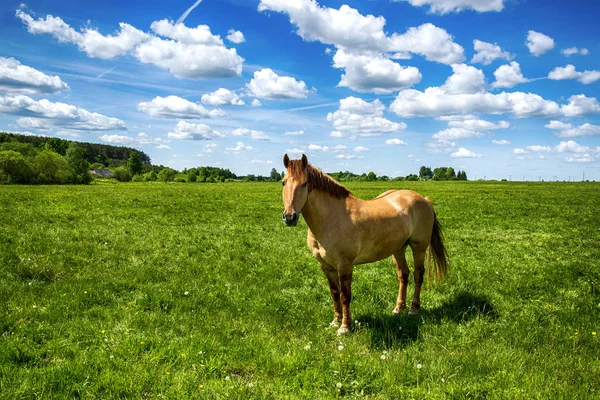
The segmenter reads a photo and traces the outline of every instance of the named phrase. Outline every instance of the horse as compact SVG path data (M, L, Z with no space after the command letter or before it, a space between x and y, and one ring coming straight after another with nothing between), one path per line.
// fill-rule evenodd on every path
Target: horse
M407 246L411 248L414 261L414 295L409 312L410 316L419 313L420 307L420 294L424 276L426 249L430 248L428 264L430 268L432 257L434 262L435 280L439 280L446 275L448 265L441 227L430 200L413 191L407 190L388 190L372 200L365 201L358 198L328 175L310 164L305 154L298 160L291 160L286 153L282 161L287 171L282 182L284 211L282 217L286 226L296 226L301 213L308 227L307 244L312 254L319 264L328 281L333 302L334 318L330 326L339 328L336 334L341 335L349 332L352 321L350 307L352 297L351 286L354 265L374 262L392 256L399 282L399 291L393 314L397 315L406 308L406 299L409 274L405 253Z

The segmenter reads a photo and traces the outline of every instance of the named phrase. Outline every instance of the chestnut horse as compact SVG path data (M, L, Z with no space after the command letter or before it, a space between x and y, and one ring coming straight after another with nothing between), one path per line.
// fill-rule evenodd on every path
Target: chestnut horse
M404 252L409 245L413 252L415 290L409 314L418 314L420 307L420 294L423 281L426 249L431 246L429 259L434 258L435 280L441 279L447 273L447 256L443 241L441 228L430 201L415 192L407 190L390 190L371 200L364 201L352 195L350 191L323 172L309 164L305 155L299 160L290 160L286 153L283 160L286 172L283 182L284 224L295 227L301 212L308 226L308 246L328 280L334 305L335 316L331 326L338 327L338 335L348 332L352 322L350 308L353 265L373 262L392 256L399 280L399 291L394 314L398 314L405 308L409 271Z

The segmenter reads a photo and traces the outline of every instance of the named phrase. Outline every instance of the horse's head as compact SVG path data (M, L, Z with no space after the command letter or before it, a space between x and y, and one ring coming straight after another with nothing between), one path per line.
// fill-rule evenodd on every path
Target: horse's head
M282 196L284 205L283 220L287 226L296 226L299 218L299 215L307 200L309 191L308 192L307 171L308 161L306 155L303 154L301 160L290 160L287 154L284 155L283 162L286 169L286 174L282 181L283 187L283 192Z

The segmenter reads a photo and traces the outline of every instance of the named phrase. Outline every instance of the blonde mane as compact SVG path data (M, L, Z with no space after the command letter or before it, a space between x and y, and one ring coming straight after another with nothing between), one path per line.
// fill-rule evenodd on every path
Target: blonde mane
M306 169L307 175L305 178L301 160L291 160L288 168L292 177L296 180L302 182L306 179L309 191L316 190L327 193L337 198L347 198L351 193L348 189L341 185L330 176L323 172L319 169L309 164L308 164Z

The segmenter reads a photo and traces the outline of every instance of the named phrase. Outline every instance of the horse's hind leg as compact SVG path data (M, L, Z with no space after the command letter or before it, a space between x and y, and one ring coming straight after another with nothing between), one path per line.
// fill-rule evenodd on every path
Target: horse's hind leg
M341 291L341 287L340 283L339 276L337 269L321 260L320 262L320 266L328 281L330 289L331 295L334 305L334 318L330 325L330 326L334 327L338 327L342 319L342 307L340 297Z
M399 283L399 291L396 305L393 311L394 314L399 314L406 306L406 301L407 289L409 277L409 271L406 260L405 253L407 245L406 244L399 250L393 254L392 258L397 272Z
M424 276L425 268L424 264L427 245L422 245L415 243L411 243L412 253L413 251L414 267L414 275L415 287L414 294L409 314L412 315L418 314L420 309L420 295Z

